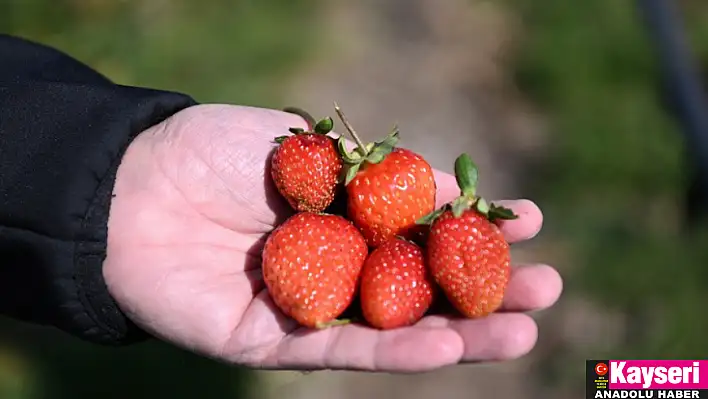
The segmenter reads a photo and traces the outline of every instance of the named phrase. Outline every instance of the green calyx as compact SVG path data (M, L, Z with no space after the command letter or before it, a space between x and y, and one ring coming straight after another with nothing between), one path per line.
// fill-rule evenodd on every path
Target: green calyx
M318 329L326 329L331 327L347 325L352 323L352 320L348 319L335 319L330 321L317 323L315 328Z
M476 194L479 175L478 168L468 154L462 154L455 160L455 173L457 184L461 191L461 195L449 203L420 218L416 223L418 224L427 225L431 224L446 211L450 210L454 217L459 217L466 211L472 209L487 217L489 221L504 220L510 220L518 218L510 209L490 203Z
M282 111L298 115L303 118L307 124L307 129L292 127L287 130L294 135L311 134L317 134L326 135L332 131L334 127L334 122L331 117L327 117L317 122L308 112L296 107L285 107ZM279 136L274 139L274 142L280 144L291 136Z
M360 168L364 163L377 164L381 162L393 151L397 144L399 139L399 131L396 125L392 130L383 140L377 142L365 144L357 134L338 105L334 103L335 111L357 146L352 152L348 151L346 147L346 141L343 135L339 137L337 144L341 156L345 165L342 177L345 185L349 184L353 180Z

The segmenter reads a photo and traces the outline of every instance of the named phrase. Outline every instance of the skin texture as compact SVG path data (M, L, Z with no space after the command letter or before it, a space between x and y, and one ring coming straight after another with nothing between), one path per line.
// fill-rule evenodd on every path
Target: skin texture
M295 115L267 109L220 105L199 105L180 112L139 135L129 147L119 167L110 214L108 234L108 252L103 271L109 291L132 320L157 337L194 352L232 364L273 369L349 369L400 372L419 372L459 363L515 359L529 352L537 341L537 324L525 312L547 308L558 300L563 284L557 270L542 264L517 265L513 270L501 312L476 320L430 316L407 328L382 331L358 325L339 326L319 331L306 330L280 312L263 288L260 253L267 234L293 211L278 194L269 176L269 155L274 147L273 138L286 134L289 127L307 127L305 121ZM512 243L533 238L542 226L542 215L538 207L528 200L500 201L520 217L500 224L505 238ZM460 194L453 176L435 171L438 206Z
M382 329L389 329L401 327L413 324L421 319L430 306L433 300L434 281L425 264L425 260L422 249L415 244L408 241L395 238L384 243L373 251L366 260L361 277L360 297L363 315L371 326Z
M452 304L466 317L473 318L485 316L497 310L501 305L511 272L510 264L511 260L509 246L496 224L490 222L484 216L473 210L467 210L459 218L455 218L451 211L444 212L432 225L427 244L427 260L432 274Z
M298 213L281 225L269 236L264 247L262 268L266 286L274 301L281 310L304 326L313 328L337 318L350 304L354 295L360 272L368 254L368 248L360 232L347 220L340 216L309 213Z
M396 236L400 236L410 240L420 240L424 228L415 224L416 220L429 213L435 208L435 196L436 190L433 169L421 156L407 149L397 148L378 164L365 164L346 188L348 195L348 216L361 230L370 247L376 247Z
M277 149L272 158L271 175L279 192L283 195L291 206L298 211L321 212L327 208L333 201L337 190L338 181L343 165L334 140L327 136L316 134L301 134L288 137Z

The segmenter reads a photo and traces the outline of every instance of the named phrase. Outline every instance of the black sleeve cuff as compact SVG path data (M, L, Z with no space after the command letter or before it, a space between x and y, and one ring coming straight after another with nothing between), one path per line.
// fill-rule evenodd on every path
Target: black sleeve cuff
M113 188L119 163L116 159L96 186L96 194L90 204L82 221L75 245L74 261L74 272L70 280L66 277L56 282L60 284L58 290L66 295L66 311L58 325L77 336L100 343L117 345L133 343L146 339L147 335L124 315L108 291L103 277L102 266L106 257L107 243L107 227Z
M0 79L0 203L0 293L0 313L23 320L53 325L78 337L101 344L118 345L140 340L145 335L125 317L107 291L102 272L102 265L106 255L107 225L115 174L123 154L134 137L151 126L159 123L180 110L196 104L194 100L182 94L116 85L110 83L90 84L31 80L5 83Z
M122 157L133 138L146 129L161 122L181 109L197 104L190 98L176 93L156 92L140 89L132 88L128 91L136 90L143 103L134 103L132 113L125 116L130 123L124 134L116 134L115 152L109 151L104 161L97 160L95 177L102 177L86 183L95 185L95 193L81 222L81 226L76 238L73 282L75 286L73 296L69 290L66 301L68 319L62 321L59 326L76 335L95 342L112 345L130 344L144 339L148 336L130 321L121 311L109 293L103 278L102 266L106 256L107 234L107 226L116 173ZM122 135L125 139L119 140Z

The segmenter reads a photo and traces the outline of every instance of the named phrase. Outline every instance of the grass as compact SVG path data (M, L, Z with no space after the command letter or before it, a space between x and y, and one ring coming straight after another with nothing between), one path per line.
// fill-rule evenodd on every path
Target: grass
M314 43L317 31L315 24L302 24L316 16L317 0L242 0L238 1L220 0L187 1L183 0L144 2L137 0L114 2L90 1L9 0L0 5L0 27L3 31L33 39L65 51L102 72L117 83L184 92L194 96L198 101L240 103L267 105L276 102L284 84L312 49L307 43Z

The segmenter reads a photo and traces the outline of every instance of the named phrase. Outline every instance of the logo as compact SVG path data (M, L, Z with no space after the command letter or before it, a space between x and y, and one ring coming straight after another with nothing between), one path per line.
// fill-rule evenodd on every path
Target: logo
M586 364L586 398L708 398L708 360L588 360Z
M598 376L602 376L606 375L609 370L608 366L604 363L597 363L595 367L595 372Z
M610 377L609 388L614 389L647 389L660 388L693 389L708 388L708 379L701 380L701 361L659 361L637 360L610 360ZM706 375L708 378L708 362L703 362Z
M608 361L603 360L601 361L589 361L586 366L587 372L586 383L588 391L592 390L593 392L600 391L608 391L608 382L609 382L607 374L609 373Z

